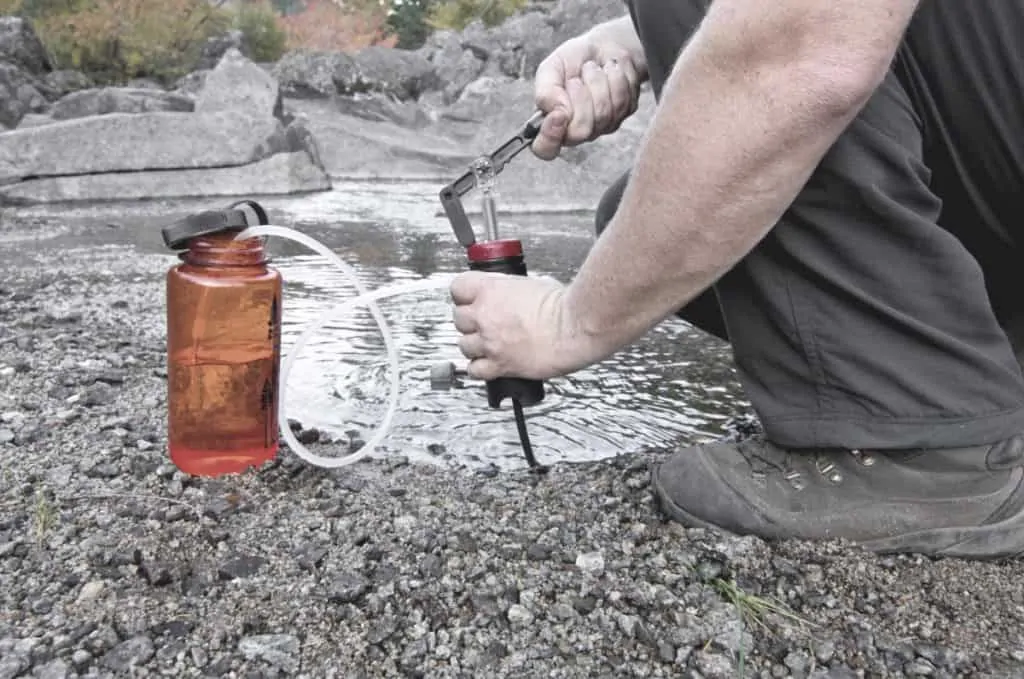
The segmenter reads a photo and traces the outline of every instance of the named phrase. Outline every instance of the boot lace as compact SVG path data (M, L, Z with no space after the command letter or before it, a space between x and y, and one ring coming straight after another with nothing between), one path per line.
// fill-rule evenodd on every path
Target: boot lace
M836 461L836 451L816 451L812 453L794 453L757 437L738 443L738 449L749 465L754 476L763 478L772 473L780 473L795 490L799 491L806 487L807 481L804 475L793 462L795 456L813 455L813 465L818 474L832 485L840 485L843 480L843 475ZM860 449L851 449L840 452L850 455L862 467L872 467L875 463L874 455Z

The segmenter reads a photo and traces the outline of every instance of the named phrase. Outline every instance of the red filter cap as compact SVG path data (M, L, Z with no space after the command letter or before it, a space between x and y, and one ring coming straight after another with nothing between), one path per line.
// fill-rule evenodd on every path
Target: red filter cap
M490 241L478 242L473 244L467 249L468 259L473 262L491 261L500 259L523 256L522 244L519 240L511 239Z

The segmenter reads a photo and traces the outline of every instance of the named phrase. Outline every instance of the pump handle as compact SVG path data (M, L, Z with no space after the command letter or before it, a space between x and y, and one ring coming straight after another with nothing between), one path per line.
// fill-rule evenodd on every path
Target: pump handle
M476 242L476 236L460 199L477 185L477 180L471 169L440 190L440 200L457 240L463 247L468 248ZM518 132L492 152L489 156L495 175L499 174L510 161L523 150L530 145L539 133L541 125L546 115L543 111L537 110Z

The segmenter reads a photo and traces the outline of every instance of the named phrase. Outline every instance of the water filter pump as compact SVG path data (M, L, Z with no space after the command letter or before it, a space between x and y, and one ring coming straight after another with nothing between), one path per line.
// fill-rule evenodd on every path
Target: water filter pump
M498 230L496 201L494 193L494 183L497 176L512 158L530 145L539 132L545 114L537 110L519 131L490 154L477 159L466 172L441 190L440 199L457 241L466 251L468 268L475 270L525 276L527 272L522 243L517 239L501 237ZM489 407L496 409L507 399L511 400L523 453L532 471L540 473L547 471L547 467L538 464L534 456L526 425L524 408L539 404L545 397L544 384L538 380L508 377L501 377L485 382ZM478 240L462 203L462 197L475 188L480 188L482 195L482 210L485 228L485 239ZM450 388L466 372L458 370L450 361L435 366L431 374L432 387L436 389Z

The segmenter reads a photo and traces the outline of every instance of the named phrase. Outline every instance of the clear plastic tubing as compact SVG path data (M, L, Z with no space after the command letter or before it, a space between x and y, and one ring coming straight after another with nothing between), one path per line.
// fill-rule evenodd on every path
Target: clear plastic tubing
M369 291L361 283L355 270L335 253L319 242L302 233L286 227L271 225L261 225L248 228L237 234L236 240L263 236L279 237L302 244L326 258L341 270L356 289L357 296L341 302L303 331L283 362L279 380L279 423L281 434L290 449L309 464L324 468L339 468L359 461L372 452L388 434L398 406L400 381L399 354L389 327L376 301L409 293L446 288L450 286L453 275L427 280L414 281ZM361 306L367 307L382 333L389 366L389 391L385 415L377 428L358 451L341 457L326 457L315 454L300 443L292 432L285 411L285 393L289 375L296 360L310 339L326 322L343 313L347 313Z

